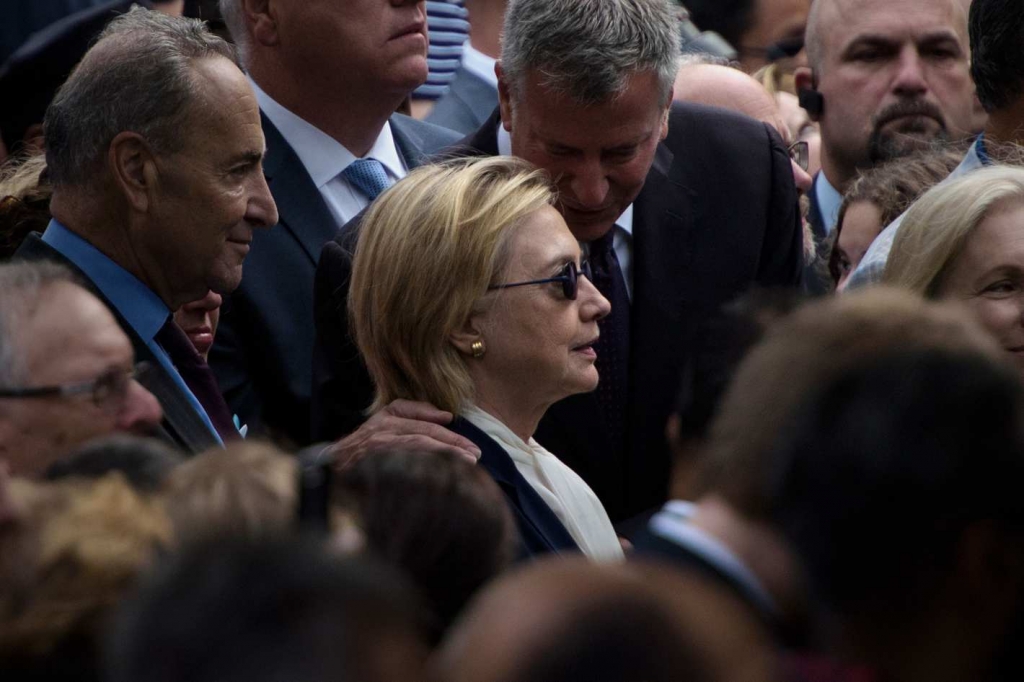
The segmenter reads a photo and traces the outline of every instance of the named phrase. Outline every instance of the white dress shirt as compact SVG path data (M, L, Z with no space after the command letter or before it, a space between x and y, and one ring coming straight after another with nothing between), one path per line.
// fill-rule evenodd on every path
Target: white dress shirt
M345 179L341 173L358 158L336 140L281 105L262 90L255 81L249 78L261 110L273 124L292 148L312 179L340 228L370 203L369 198ZM388 122L382 129L370 151L363 158L371 158L380 161L392 182L404 178L408 170L395 144L390 124Z
M526 443L495 417L475 406L470 406L463 411L462 416L496 442L509 454L519 472L559 519L584 554L591 558L601 560L623 560L624 554L617 535L603 506L591 488L572 470L533 439Z
M823 171L818 174L814 184L815 198L823 221L823 225L828 235L832 233L838 219L838 213L842 203L842 196L828 180Z
M634 210L632 202L616 220L614 226L613 246L624 280L628 296L632 301L633 274L632 265L633 216ZM510 135L499 121L497 137L499 155L512 156ZM589 247L587 243L581 242L581 246L585 258L589 256Z

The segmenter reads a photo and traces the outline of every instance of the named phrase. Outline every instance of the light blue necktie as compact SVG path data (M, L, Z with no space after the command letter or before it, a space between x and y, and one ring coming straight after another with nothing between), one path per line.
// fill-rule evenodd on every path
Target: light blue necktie
M378 160L370 159L358 159L351 164L342 172L342 176L351 184L367 196L371 201L389 187L391 183L383 166Z

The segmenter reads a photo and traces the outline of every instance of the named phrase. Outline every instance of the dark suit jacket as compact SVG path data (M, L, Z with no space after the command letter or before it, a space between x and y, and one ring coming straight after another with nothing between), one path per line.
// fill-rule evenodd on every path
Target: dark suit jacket
M198 453L218 445L218 441L177 384L159 363L145 342L97 287L76 265L46 243L37 234L30 234L14 255L15 260L57 262L70 268L90 291L106 304L132 343L136 362L146 361L150 365L148 371L139 377L139 382L156 397L165 413L158 436L170 444L187 452Z
M312 355L314 336L312 293L314 273L321 248L337 234L339 227L296 153L268 119L261 116L267 147L264 172L280 213L279 224L270 230L256 230L240 287L226 300L209 362L230 407L249 428L249 432L259 434L268 428L301 446L310 444L310 402ZM455 133L396 114L391 120L394 140L409 169L425 163L427 154L457 139Z
M660 504L666 499L671 457L663 433L679 387L680 369L693 352L698 324L750 286L799 286L802 272L802 233L788 152L772 128L732 112L690 104L672 106L668 137L658 148L643 188L634 203L630 371L627 452L611 453L594 394L575 395L554 405L542 421L535 437L590 484L616 524ZM351 252L358 231L354 220L322 252L316 283L317 336L324 362L315 369L315 410L320 424L348 431L355 427L372 394L372 385L348 335L346 305ZM462 142L461 154L493 155L497 153L497 112L477 133ZM320 438L336 437L339 433L321 430Z
M579 550L574 540L554 513L516 468L513 461L504 448L471 423L461 418L455 420L449 429L473 442L482 452L478 465L486 470L504 494L513 513L522 543L520 550L521 558L544 554Z
M457 71L447 93L439 99L425 120L432 123L466 134L476 131L491 115L498 103L497 89L489 83L460 66Z

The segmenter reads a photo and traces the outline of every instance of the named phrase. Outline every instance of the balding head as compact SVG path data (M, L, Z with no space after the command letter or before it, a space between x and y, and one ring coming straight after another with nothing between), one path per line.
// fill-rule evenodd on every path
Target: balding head
M746 73L731 67L714 64L692 64L682 63L675 81L674 99L730 109L771 125L785 137L782 131L786 129L779 114L775 100L760 83Z
M698 682L708 680L769 680L772 657L766 634L740 602L703 578L643 564L620 566L599 565L580 559L556 559L536 563L501 580L482 593L457 624L438 657L439 678L457 682L550 682L578 679L643 679L655 682L682 679Z

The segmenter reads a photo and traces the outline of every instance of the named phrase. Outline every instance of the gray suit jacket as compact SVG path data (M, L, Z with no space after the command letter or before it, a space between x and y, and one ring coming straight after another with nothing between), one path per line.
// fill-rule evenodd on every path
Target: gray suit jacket
M425 120L432 123L457 131L465 135L475 132L491 115L498 103L497 90L489 83L460 66L457 71L448 91L436 104Z
M209 361L231 410L249 427L249 434L263 434L269 429L300 446L310 444L310 401L314 339L313 282L321 247L336 236L339 227L298 156L266 116L261 116L268 149L263 169L280 214L278 226L255 233L240 287L226 300ZM390 119L395 141L408 169L426 163L428 154L459 139L453 132L397 114Z

